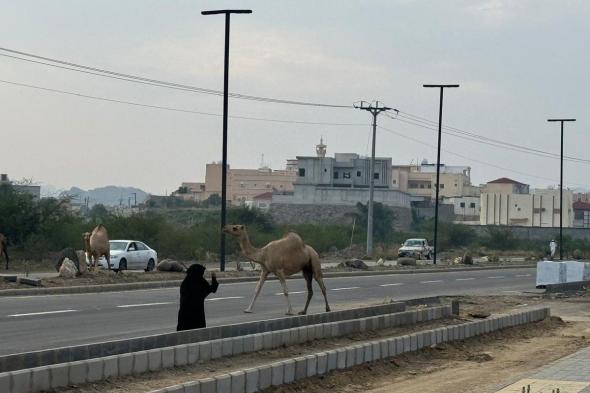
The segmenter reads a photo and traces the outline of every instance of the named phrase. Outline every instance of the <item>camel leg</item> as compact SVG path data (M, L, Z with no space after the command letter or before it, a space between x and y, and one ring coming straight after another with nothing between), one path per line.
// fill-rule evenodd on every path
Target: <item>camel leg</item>
M6 270L10 269L9 268L9 257L6 249L5 247L2 251L5 257L6 261Z
M284 274L282 271L280 271L275 273L279 280L282 286L283 290L283 292L287 301L288 309L286 315L294 315L292 310L292 306L290 302L288 294L288 290Z
M256 287L255 294L250 304L247 309L244 310L245 313L252 313L252 309L256 300L259 295L263 285L269 273L263 270L261 274L260 279Z
M325 300L326 312L330 312L331 311L330 307L328 303L327 297L326 288L324 284L322 274L321 276L321 272L318 276L316 273L315 277L316 281L320 287L321 290L324 298Z
M327 298L326 289L325 285L323 281L323 277L321 267L321 262L319 256L315 250L311 249L311 263L314 277L321 289L323 296L325 300L326 312L331 311Z
M306 302L304 309L300 313L299 311L299 315L305 315L307 312L308 307L313 295L312 281L312 277L313 275L311 271L306 269L303 269L303 275L306 281L308 294Z

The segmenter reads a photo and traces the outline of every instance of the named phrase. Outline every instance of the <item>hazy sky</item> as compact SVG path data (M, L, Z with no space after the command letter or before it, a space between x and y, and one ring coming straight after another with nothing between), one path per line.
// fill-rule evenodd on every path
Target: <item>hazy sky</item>
M2 1L0 17L0 46L131 74L219 90L223 88L223 16L200 16L200 10L228 7L253 8L253 14L232 17L230 91L268 97L348 105L358 100L378 100L407 113L438 120L438 91L421 88L423 83L461 83L461 87L445 93L444 123L476 134L559 154L559 125L545 120L554 116L578 117L578 122L566 125L565 154L590 160L589 98L590 72L590 1L574 0L316 1L196 1L165 0ZM119 185L137 186L158 195L174 189L183 181L203 181L206 163L221 159L221 118L133 106L41 91L0 82L0 171L15 179L25 177L57 187ZM282 168L289 157L314 154L314 146L323 134L330 156L335 152L369 153L370 114L356 110L292 106L231 99L230 115L297 121L360 124L343 126L268 122L230 118L229 159L231 167L258 167L262 155L274 169ZM0 56L0 80L146 104L221 114L223 101L219 97L138 84L38 65ZM473 183L482 183L503 175L540 187L559 183L559 159L535 156L443 135L443 163L472 166ZM436 132L381 116L378 123L398 134L379 129L376 154L392 157L394 163L405 164L424 158L435 162L436 150L419 142L436 145ZM590 188L589 164L566 162L565 185Z

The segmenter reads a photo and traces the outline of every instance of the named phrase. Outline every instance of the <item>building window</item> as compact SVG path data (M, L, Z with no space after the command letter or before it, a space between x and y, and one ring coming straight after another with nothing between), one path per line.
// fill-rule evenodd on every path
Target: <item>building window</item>
M267 189L270 189L271 188L271 184L270 183L266 183L266 185L265 185Z
M334 174L334 179L339 179L339 173L335 171Z
M476 208L476 204L473 202L471 203L470 204L470 208Z
M428 183L428 189L431 189L432 188L432 184L430 183Z
M396 184L396 181L395 178L392 182L392 184Z
M246 186L247 185L243 182L240 182L240 186L241 188L245 188Z
M305 168L299 168L299 176L301 177L305 177Z
M444 189L444 184L440 184L440 188L443 189Z
M374 173L374 179L378 180L379 178L379 173Z
M361 171L357 171L357 177L361 177Z
M350 177L350 172L343 172L343 178L346 179L350 179L351 175Z
M420 188L423 189L424 189L424 184L420 184Z
M457 187L457 184L454 184L454 187Z
M460 202L460 206L461 208L465 208L465 202Z

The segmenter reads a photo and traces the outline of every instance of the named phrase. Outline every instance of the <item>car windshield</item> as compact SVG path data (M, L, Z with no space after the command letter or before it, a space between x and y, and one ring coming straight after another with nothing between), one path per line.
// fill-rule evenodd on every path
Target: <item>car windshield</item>
M423 241L421 240L414 239L410 239L405 241L404 246L421 246Z
M109 241L110 249L110 250L115 251L123 251L126 249L127 243L128 242L116 241Z

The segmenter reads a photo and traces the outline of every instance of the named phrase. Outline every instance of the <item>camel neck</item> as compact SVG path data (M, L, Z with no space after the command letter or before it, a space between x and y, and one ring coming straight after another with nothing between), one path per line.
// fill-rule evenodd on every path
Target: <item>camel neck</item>
M255 262L260 262L260 249L253 247L250 241L247 233L243 233L245 234L239 239L239 243L242 251L245 256L249 259Z

